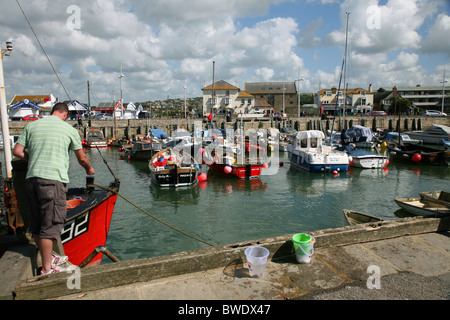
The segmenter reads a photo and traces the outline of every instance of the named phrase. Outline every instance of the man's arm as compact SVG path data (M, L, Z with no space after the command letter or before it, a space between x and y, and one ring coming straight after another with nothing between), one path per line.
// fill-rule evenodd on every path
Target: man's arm
M83 149L77 149L79 150L74 150L74 152L77 158L79 164L86 170L86 174L89 175L94 175L95 173L95 171L93 167L91 166L87 156L84 152Z
M17 142L13 150L13 155L20 158L20 159L27 160L28 160L28 154L25 150L25 147L22 145L18 143Z

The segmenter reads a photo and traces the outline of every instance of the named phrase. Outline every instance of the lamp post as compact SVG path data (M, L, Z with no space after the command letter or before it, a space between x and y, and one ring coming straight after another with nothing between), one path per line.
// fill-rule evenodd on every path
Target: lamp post
M9 56L13 49L12 42L7 41L6 44L6 49L1 49L0 68L0 113L2 130L4 151L6 168L6 176L8 179L12 178L12 167L11 162L12 158L10 141L9 128L7 108L6 104L5 87L3 69L3 56Z
M300 88L300 82L304 80L305 79L301 78L296 80L298 83L298 91L297 89L298 93L298 118L300 118L301 109L301 105Z
M282 94L283 99L282 104L283 102L282 106L283 104L283 111L282 118L284 118L285 110L285 95L286 87L285 89L284 84L282 89L283 93L283 96Z
M442 95L442 101L441 112L444 113L444 98L445 86L445 82L446 84L447 80L445 80L445 71L444 69L443 81L440 82L443 84Z

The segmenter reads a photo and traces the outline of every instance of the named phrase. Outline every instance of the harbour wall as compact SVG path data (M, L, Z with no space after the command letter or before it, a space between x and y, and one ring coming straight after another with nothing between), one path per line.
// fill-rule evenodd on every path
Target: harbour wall
M247 118L242 121L245 130L252 129L261 129L290 127L294 127L297 131L308 130L331 130L340 132L344 128L348 128L354 125L359 125L370 127L374 131L378 128L383 130L394 131L398 131L398 126L402 132L406 131L423 130L434 124L440 124L450 126L450 119L443 117L404 116L400 117L396 116L370 117L352 116L346 116L345 118L339 117L335 119L322 119L315 117L287 118L280 121L265 117L257 118ZM230 129L234 130L241 127L241 121L235 117L228 118L217 116L212 122L204 119L178 118L169 118L121 120L116 120L115 125L113 121L103 120L82 120L81 125L76 121L67 121L79 130L81 137L85 137L86 133L89 129L97 129L102 131L106 138L116 137L129 139L138 134L146 134L149 128L157 128L162 129L170 136L178 129L185 129L189 131L208 129L212 126L217 129ZM10 135L19 135L28 122L18 121L10 121L9 124Z

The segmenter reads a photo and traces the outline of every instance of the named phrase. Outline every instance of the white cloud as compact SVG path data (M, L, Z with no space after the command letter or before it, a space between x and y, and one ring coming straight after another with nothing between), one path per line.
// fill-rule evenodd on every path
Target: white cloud
M45 0L31 0L21 3L55 67L72 97L86 100L86 81L90 81L96 103L112 99L114 90L117 99L119 88L118 75L121 61L125 77L122 82L125 99L134 101L183 96L184 78L188 81L188 96L200 96L203 85L212 81L212 61L216 60L216 78L244 87L244 81L293 81L301 68L302 92L317 91L320 78L322 86L337 85L345 37L345 12L350 10L348 85L365 87L370 83L384 85L383 81L404 81L417 82L419 78L432 81L438 67L436 62L423 66L424 53L432 57L434 53L450 52L449 41L442 41L449 33L449 14L438 12L443 0L386 0L382 5L376 0L345 0L340 5L339 21L330 21L324 16L305 16L293 11L275 16L272 8L281 9L286 4L294 6L299 2L287 0L231 0L226 2L215 0L169 0L163 1L149 0L80 0L73 3ZM0 16L0 40L13 40L15 51L4 63L8 98L17 93L39 94L51 92L66 100L65 95L20 11L15 4L1 9ZM71 15L66 10L71 4L80 7L80 29L69 29L67 21ZM375 6L380 14L379 28L367 28L368 6ZM332 0L316 0L299 5L318 6L324 10L337 7L337 2ZM312 55L310 61L305 63L308 54ZM306 26L299 31L299 24Z
M448 37L450 33L450 15L443 13L438 15L434 24L430 29L428 34L422 45L421 51L426 53L430 53L443 52L450 56L450 41L448 41Z

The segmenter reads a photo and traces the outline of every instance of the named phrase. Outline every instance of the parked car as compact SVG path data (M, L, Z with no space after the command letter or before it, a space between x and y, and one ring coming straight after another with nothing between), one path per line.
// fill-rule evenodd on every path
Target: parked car
M112 120L114 118L112 114L111 114L101 113L103 114L98 114L95 116L95 120Z
M372 112L365 115L369 116L387 116L387 113L384 111L372 111Z
M31 115L28 115L22 118L23 121L33 121L37 120L41 118L42 117L34 114L29 114Z
M448 115L444 113L436 110L427 110L422 114L425 116L442 116L446 117Z

